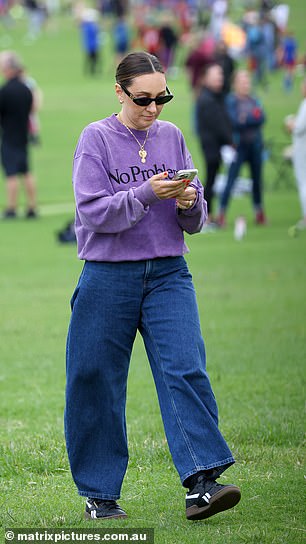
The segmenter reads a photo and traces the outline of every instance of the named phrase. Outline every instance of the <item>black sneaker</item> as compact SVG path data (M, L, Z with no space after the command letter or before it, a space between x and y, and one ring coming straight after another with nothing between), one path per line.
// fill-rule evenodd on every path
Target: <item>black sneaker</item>
M100 519L123 518L127 518L126 512L117 504L115 500L104 500L100 499L88 498L86 501L85 519Z
M35 209L30 208L30 209L27 210L26 213L25 217L28 219L37 219L38 217L38 215Z
M3 219L15 219L17 216L17 214L15 210L13 209L5 209L3 213Z
M186 494L186 517L190 520L198 520L205 519L218 513L233 507L238 503L241 497L241 493L239 487L232 485L224 485L218 484L215 480L206 478L205 475L200 475L195 486Z

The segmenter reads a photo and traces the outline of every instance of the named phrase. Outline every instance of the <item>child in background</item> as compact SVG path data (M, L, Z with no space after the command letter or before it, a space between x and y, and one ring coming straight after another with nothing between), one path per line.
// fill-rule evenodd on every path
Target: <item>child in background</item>
M292 90L293 86L294 68L295 70L297 51L297 43L292 32L288 31L284 38L282 42L282 62L285 72L283 80L283 87L286 92L290 92Z
M101 44L100 39L100 28L98 22L98 13L96 10L88 8L81 12L81 16L80 27L83 49L85 53L85 73L89 72L92 76L98 72L100 57L100 48Z

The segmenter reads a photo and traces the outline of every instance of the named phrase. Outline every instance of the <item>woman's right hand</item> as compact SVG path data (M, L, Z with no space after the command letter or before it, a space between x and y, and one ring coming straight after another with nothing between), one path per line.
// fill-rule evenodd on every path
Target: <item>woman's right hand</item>
M177 181L167 179L168 173L163 171L163 173L154 175L149 180L153 190L156 195L159 199L165 199L176 198L183 194L186 186L183 180L175 180Z

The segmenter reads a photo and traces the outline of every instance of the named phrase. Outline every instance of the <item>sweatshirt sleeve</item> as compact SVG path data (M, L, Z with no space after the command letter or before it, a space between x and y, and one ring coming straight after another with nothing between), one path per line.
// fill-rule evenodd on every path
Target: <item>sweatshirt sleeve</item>
M194 187L197 192L197 197L192 207L187 210L177 209L177 220L181 228L189 234L200 232L207 218L207 204L204 198L204 189L198 177L195 177L190 186ZM185 162L184 169L192 169L194 166L191 156L187 148L182 135L182 146Z
M103 141L89 126L82 133L75 153L73 169L73 182L77 213L82 224L87 230L98 233L119 233L132 227L142 219L148 212L151 204L159 200L153 191L149 181L138 187L123 191L115 192L109 179L107 164L108 164L105 148Z

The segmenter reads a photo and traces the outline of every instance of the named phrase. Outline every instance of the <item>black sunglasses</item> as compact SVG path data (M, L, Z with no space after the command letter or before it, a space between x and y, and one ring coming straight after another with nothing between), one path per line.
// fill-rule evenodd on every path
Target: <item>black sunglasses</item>
M122 89L127 95L136 105L144 107L148 106L153 102L155 102L157 106L158 105L162 105L167 103L173 99L174 97L175 96L170 93L170 91L168 87L166 87L167 95L162 95L155 98L143 97L138 97L140 98L135 97L128 91L124 85L120 84L120 85Z

